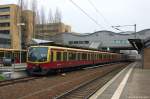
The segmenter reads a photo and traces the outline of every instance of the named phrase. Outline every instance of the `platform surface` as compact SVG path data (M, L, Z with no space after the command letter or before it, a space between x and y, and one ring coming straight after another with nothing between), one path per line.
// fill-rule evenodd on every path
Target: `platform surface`
M26 69L27 64L25 63L20 63L16 64L12 64L11 66L6 66L0 65L0 72L6 72L17 71L21 71Z
M150 69L142 69L141 66L140 62L136 62L131 64L119 73L107 83L92 96L91 95L90 99L150 99Z

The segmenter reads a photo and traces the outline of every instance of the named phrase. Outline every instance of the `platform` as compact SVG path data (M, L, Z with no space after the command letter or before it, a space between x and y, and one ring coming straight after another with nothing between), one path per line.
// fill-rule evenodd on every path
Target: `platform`
M10 66L2 66L1 64L0 68L0 72L6 72L17 71L21 71L26 69L26 63L23 63L19 64L13 64Z
M143 69L141 68L141 64L138 62L136 62L131 64L120 72L113 78L108 82L92 96L91 95L90 99L150 99L150 69Z

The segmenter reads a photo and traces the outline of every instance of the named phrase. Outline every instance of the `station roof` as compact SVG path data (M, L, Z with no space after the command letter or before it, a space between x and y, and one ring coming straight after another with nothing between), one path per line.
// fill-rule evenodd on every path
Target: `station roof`
M128 39L128 40L130 43L134 48L136 50L139 52L140 51L144 48L144 43L142 39Z
M45 45L50 44L55 42L52 41L44 40L40 39L32 39L30 43L30 45Z

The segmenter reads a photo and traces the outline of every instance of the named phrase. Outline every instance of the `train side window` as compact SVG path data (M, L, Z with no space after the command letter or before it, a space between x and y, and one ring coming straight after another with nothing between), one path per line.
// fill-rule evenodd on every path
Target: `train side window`
M97 60L97 56L95 52L95 60Z
M73 53L73 60L76 60L76 53Z
M105 59L105 54L103 54L103 59Z
M82 60L87 60L87 54L86 53L82 53Z
M100 53L98 56L99 60L100 58Z
M56 59L57 61L61 61L61 52L57 52L56 55Z
M69 60L76 60L76 53L70 52L69 53Z
M102 59L102 54L100 54L100 59Z
M69 52L69 60L73 60L73 53L71 52Z
M51 51L51 62L53 62L53 51Z
M90 52L88 55L88 60L90 60Z
M92 52L91 57L91 59L94 60L94 54Z
M3 58L4 56L4 52L0 52L0 58Z
M67 61L67 52L63 52L63 61Z
M96 58L98 61L98 54L96 54Z
M77 53L77 60L80 60L80 53Z

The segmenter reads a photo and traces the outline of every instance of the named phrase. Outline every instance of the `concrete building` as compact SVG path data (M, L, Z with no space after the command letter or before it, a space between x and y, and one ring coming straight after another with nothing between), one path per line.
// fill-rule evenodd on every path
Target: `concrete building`
M60 33L53 36L50 39L48 39L57 43L61 43L69 45L80 46L85 47L98 48L107 50L120 49L131 49L133 48L131 44L128 41L128 39L135 39L136 36L136 39L147 39L145 38L150 37L150 29L145 29L147 30L138 31L140 32L130 34L124 33L116 33L109 31L98 31L93 33L87 34L82 34L66 33Z
M49 23L47 24L43 24L45 25L39 24L36 26L36 38L50 39L49 38L49 36L51 36L55 35L59 33L67 32L71 32L71 26L67 25L66 25L63 23Z
M19 16L18 18L17 13L20 13L19 8L17 5L11 4L9 5L0 5L0 47L3 48L12 48L16 49L20 48L19 32L18 28L17 23L19 20Z
M31 40L33 31L33 12L28 10L24 11L21 11L20 7L18 5L12 4L8 4L10 5L0 5L0 48L8 48L19 49L25 45ZM22 17L23 22L20 21L20 14ZM19 23L24 23L24 26L20 26L22 25ZM20 33L22 36L21 35L22 40L20 40ZM22 43L22 46L20 46L20 43Z

